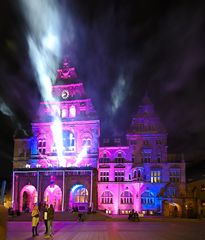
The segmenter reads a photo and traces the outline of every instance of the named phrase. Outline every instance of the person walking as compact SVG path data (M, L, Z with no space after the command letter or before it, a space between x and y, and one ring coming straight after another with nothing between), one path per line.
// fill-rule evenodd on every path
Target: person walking
M46 237L46 238L51 236L53 235L52 232L52 227L54 216L54 209L52 203L48 209L47 219L47 223L48 231Z
M32 235L33 237L38 236L38 232L37 229L39 222L39 210L37 205L35 206L34 207L31 214L32 218Z
M48 232L48 221L47 223L48 219L48 204L45 204L43 211L43 218L45 226L45 233L43 234L47 234Z

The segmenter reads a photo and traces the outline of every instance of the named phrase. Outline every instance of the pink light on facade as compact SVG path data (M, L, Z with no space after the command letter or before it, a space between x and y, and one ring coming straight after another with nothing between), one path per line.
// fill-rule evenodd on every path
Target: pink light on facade
M20 196L20 210L23 211L23 196L26 192L27 198L27 202L26 204L29 209L32 210L34 205L37 203L38 196L36 188L32 185L29 184L29 185L24 186L21 191Z
M59 166L65 167L66 165L66 161L64 157L63 156L63 149L62 132L62 124L59 118L56 117L54 121L51 126L51 128L53 135L54 142L56 147L58 159L58 162Z
M83 159L87 154L87 151L89 147L87 145L83 146L83 147L76 160L75 165L75 166L79 166Z
M55 184L51 184L53 185L48 186L45 191L44 194L44 200L48 205L53 204L55 211L60 211L61 209L62 196L62 192L59 186Z

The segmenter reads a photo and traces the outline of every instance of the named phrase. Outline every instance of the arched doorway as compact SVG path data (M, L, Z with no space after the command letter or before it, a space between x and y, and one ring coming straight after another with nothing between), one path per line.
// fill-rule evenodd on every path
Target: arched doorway
M171 202L171 203L166 200L164 200L162 205L163 209L163 214L164 216L177 217L181 217L182 215L182 207L177 203L175 203Z
M62 205L62 193L61 189L58 185L54 184L49 185L45 190L44 195L44 202L49 205L53 205L55 211L61 211Z
M169 206L170 212L170 216L175 217L181 217L182 215L182 207L177 203L172 202L170 203L169 204L170 208Z
M22 189L20 195L20 211L28 211L28 212L32 211L32 210L34 206L37 202L38 196L37 198L37 193L36 188L32 185L28 184L30 185L25 185Z
M76 184L71 188L70 195L69 204L69 208L72 209L77 207L79 210L86 211L88 210L88 191L85 186L80 184Z

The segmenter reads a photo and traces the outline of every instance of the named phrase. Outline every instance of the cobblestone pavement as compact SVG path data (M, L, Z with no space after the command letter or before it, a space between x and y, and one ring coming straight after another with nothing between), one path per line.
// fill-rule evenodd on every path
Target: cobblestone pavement
M54 234L54 239L61 240L139 240L147 240L145 239L158 240L205 240L205 221L191 221L183 222L185 221L169 222L104 222L100 221L90 222L60 222L54 222L54 228L53 226ZM27 240L32 239L31 234L31 222L8 222L8 229L7 240ZM39 226L39 236L34 238L37 240L44 239L44 225L42 221Z

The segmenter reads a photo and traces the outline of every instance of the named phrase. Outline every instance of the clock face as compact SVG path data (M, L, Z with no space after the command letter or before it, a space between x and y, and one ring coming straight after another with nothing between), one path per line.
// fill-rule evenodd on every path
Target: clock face
M67 90L63 90L61 94L61 96L63 99L67 99L69 96L69 91Z

